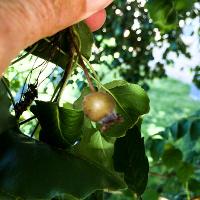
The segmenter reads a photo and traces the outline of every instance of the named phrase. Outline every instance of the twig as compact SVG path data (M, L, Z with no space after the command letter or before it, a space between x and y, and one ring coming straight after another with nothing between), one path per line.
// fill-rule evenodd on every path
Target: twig
M161 174L154 172L149 172L149 175L152 176L157 176L162 178L167 179L173 176L175 176L175 174Z
M184 187L185 189L185 190L187 196L187 200L191 200L190 195L189 187L188 186L188 182L186 182Z
M74 35L73 30L70 31L71 35L71 39L77 54L80 62L80 64L83 70L89 85L91 92L96 92L95 88L94 87L88 72L88 70L84 62L78 46L77 45L76 41L74 39Z
M94 76L95 79L97 80L98 88L102 85L98 83L100 83L100 80L92 65L90 63L83 55L82 57L83 59L92 72Z
M19 121L19 126L20 126L34 119L36 119L36 116L32 116L34 117L31 117L27 119L20 122Z
M32 138L34 135L36 131L39 126L39 122L38 121L30 137Z
M43 40L44 40L49 43L50 43L50 44L50 45L55 46L57 50L61 53L66 56L67 55L60 47L56 46L53 44L51 44L51 42L48 38L44 38Z
M58 93L59 89L61 86L61 80L56 87L50 101L53 102L55 97L56 97L57 93Z

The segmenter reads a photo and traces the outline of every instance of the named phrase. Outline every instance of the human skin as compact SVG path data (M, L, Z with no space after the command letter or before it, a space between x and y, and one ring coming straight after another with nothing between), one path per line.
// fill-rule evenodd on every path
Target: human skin
M0 31L0 77L4 71L9 64L12 59L22 50L31 45L42 38L53 35L53 34L82 20L86 22L92 31L94 31L101 27L105 20L106 16L104 8L108 6L113 0L25 0L0 0L0 22L1 26Z

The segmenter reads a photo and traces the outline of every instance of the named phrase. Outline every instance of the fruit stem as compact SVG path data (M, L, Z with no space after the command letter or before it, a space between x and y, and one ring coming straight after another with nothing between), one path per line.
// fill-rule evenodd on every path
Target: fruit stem
M89 87L91 91L92 92L96 92L96 90L93 84L91 79L87 68L84 62L81 54L79 49L80 49L77 44L75 40L74 42L74 34L75 36L74 30L71 30L71 36L72 42L76 51L77 55L79 59L80 65L81 66L83 70L89 85Z
M88 70L85 65L84 61L83 61L82 57L79 56L81 66L83 70L89 85L91 92L96 92L96 90L93 85L92 81L89 75Z
M99 77L98 76L93 67L87 59L83 56L82 57L87 66L89 67L93 74L95 79L96 79L97 85L98 83L98 88L101 86Z

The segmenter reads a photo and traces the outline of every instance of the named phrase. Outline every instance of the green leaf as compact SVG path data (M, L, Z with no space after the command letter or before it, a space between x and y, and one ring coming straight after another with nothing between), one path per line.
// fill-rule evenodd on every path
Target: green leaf
M110 173L104 168L100 167L90 160L89 160L82 156L66 151L53 149L46 144L37 141L22 134L18 131L14 130L9 131L0 135L1 156L0 163L0 175L1 173L0 186L1 190L12 195L21 197L25 199L46 199L44 198L50 199L56 196L65 195L71 195L77 198L84 198L93 192L98 189L110 189L115 190L124 188L124 183Z
M0 134L1 134L9 129L17 126L15 118L11 115L9 111L10 103L10 99L8 97L7 92L5 88L5 84L8 84L4 82L7 80L4 78L2 79L0 79Z
M56 34L55 35L45 39L42 39L32 46L26 49L26 51L30 52L34 55L42 58L45 60L52 62L57 65L65 69L71 58L69 55L70 50L71 46L71 37L69 37L69 31L70 27ZM91 55L91 51L93 43L93 36L90 30L87 25L83 22L81 22L73 26L75 31L76 32L78 37L80 38L81 54L88 59L89 59Z
M133 127L141 116L149 112L149 99L145 91L139 86L134 84L130 84L124 81L119 80L121 81L114 81L105 85L104 87L107 88L117 101L116 104L117 104L116 111L124 120L122 123L116 123L113 125L106 131L103 134L110 137L120 137L124 135L129 128ZM88 94L89 93L89 89L84 89L84 90L80 98L75 102L74 106L77 108L81 109L82 107L82 103L84 96ZM97 127L100 128L100 125Z
M73 106L75 109L79 109L82 110L83 108L82 109L82 104L84 96L88 95L90 92L90 91L89 87L85 87L82 91L81 96L74 102Z
M114 163L114 167L116 171L125 173L124 174L124 178L130 189L139 195L141 195L144 191L146 187L148 179L149 165L148 160L145 154L144 141L143 137L141 139L140 127L137 125L131 129L127 131L126 136L117 139L115 143L113 159Z
M186 11L191 9L193 5L194 1L192 0L176 0L174 1L175 3L175 7L177 11L182 11L186 12Z
M145 91L138 85L126 83L126 85L123 81L119 86L113 87L113 82L109 83L111 84L106 84L105 87L110 90L110 91L117 100L117 106L116 110L119 115L123 117L124 121L125 122L119 123L117 123L110 127L105 133L107 136L116 137L120 137L124 135L127 130L135 125L140 117L145 114L149 112L149 99ZM116 82L115 80L115 84L116 86Z
M89 28L84 22L81 22L75 25L74 26L75 29L80 39L81 45L80 43L81 49L81 54L88 59L90 58L92 51L92 46L94 42L93 34L91 32Z
M180 121L174 123L171 127L169 127L171 134L175 141L176 140L177 140L181 138L185 135L189 133L190 128L191 124L191 121L187 119L183 119L179 120Z
M57 103L48 102L36 101L36 106L32 106L31 110L35 114L39 121L42 129L40 135L40 139L45 142L53 146L54 146L62 148L66 148L73 144L79 140L82 134L82 127L84 119L84 115L82 111L68 108L59 107Z
M177 28L177 15L176 10L175 10L173 1L163 0L148 0L146 4L149 14L154 23L163 31L169 31Z
M157 134L160 136L162 136L160 137L166 140L170 139L169 138L169 128L167 127L164 131L161 131Z
M177 171L176 173L178 178L183 184L187 182L194 173L194 169L193 165L189 164L190 163L183 162L180 167Z
M151 189L147 189L142 197L143 200L158 200L159 199L159 195L157 191Z
M166 144L167 148L165 148L165 150L163 154L162 159L163 162L166 167L171 168L175 167L175 168L179 167L180 163L181 163L182 159L183 156L181 151L173 146L171 145L167 145Z
M0 195L0 199L3 200L23 200L19 198L9 194L4 193L6 192L1 191Z
M113 81L108 83L104 85L107 89L111 89L117 87L124 86L122 85L127 85L127 81L123 80L115 80Z
M120 81L114 81L104 85L108 90L112 91L111 92L116 98L119 101L123 108L129 116L131 118L134 113L135 112L141 115L144 114L148 113L150 108L149 107L149 99L146 92L138 85L129 83L124 81L118 80Z
M93 127L93 126L90 121L86 118L85 121L83 131L84 132L81 139L80 143L72 147L71 150L75 154L83 156L89 160L90 160L95 163L101 168L104 169L123 182L121 178L118 173L116 173L113 167L113 161L112 157L113 155L115 138L107 138L103 137L99 131ZM124 188L126 188L126 184L124 182Z
M73 104L69 103L70 102L65 102L63 105L64 108L69 109L73 109Z
M155 160L153 161L158 161L162 155L164 151L164 149L165 141L162 139L155 139L151 138L150 142L149 140L150 143L149 148L151 155L151 157Z
M200 119L199 118L194 120L193 119L190 129L190 136L192 140L197 140L200 136Z

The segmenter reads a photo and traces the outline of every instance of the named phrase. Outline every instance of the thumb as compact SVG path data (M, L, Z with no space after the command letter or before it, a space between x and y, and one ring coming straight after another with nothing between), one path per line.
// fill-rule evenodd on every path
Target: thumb
M77 0L71 1L67 0L58 0L58 2L61 1L60 6L61 7L57 8L59 13L59 18L56 20L59 20L57 29L63 29L76 23L87 18L108 6L114 0ZM54 33L58 31L59 30L50 30Z
M0 74L3 69L7 66L10 60L16 56L19 51L34 43L40 39L54 34L80 21L85 19L101 10L102 10L112 2L112 0L30 0L26 1L22 0L11 0L7 1L3 0L0 0L0 22L1 26L0 33Z

